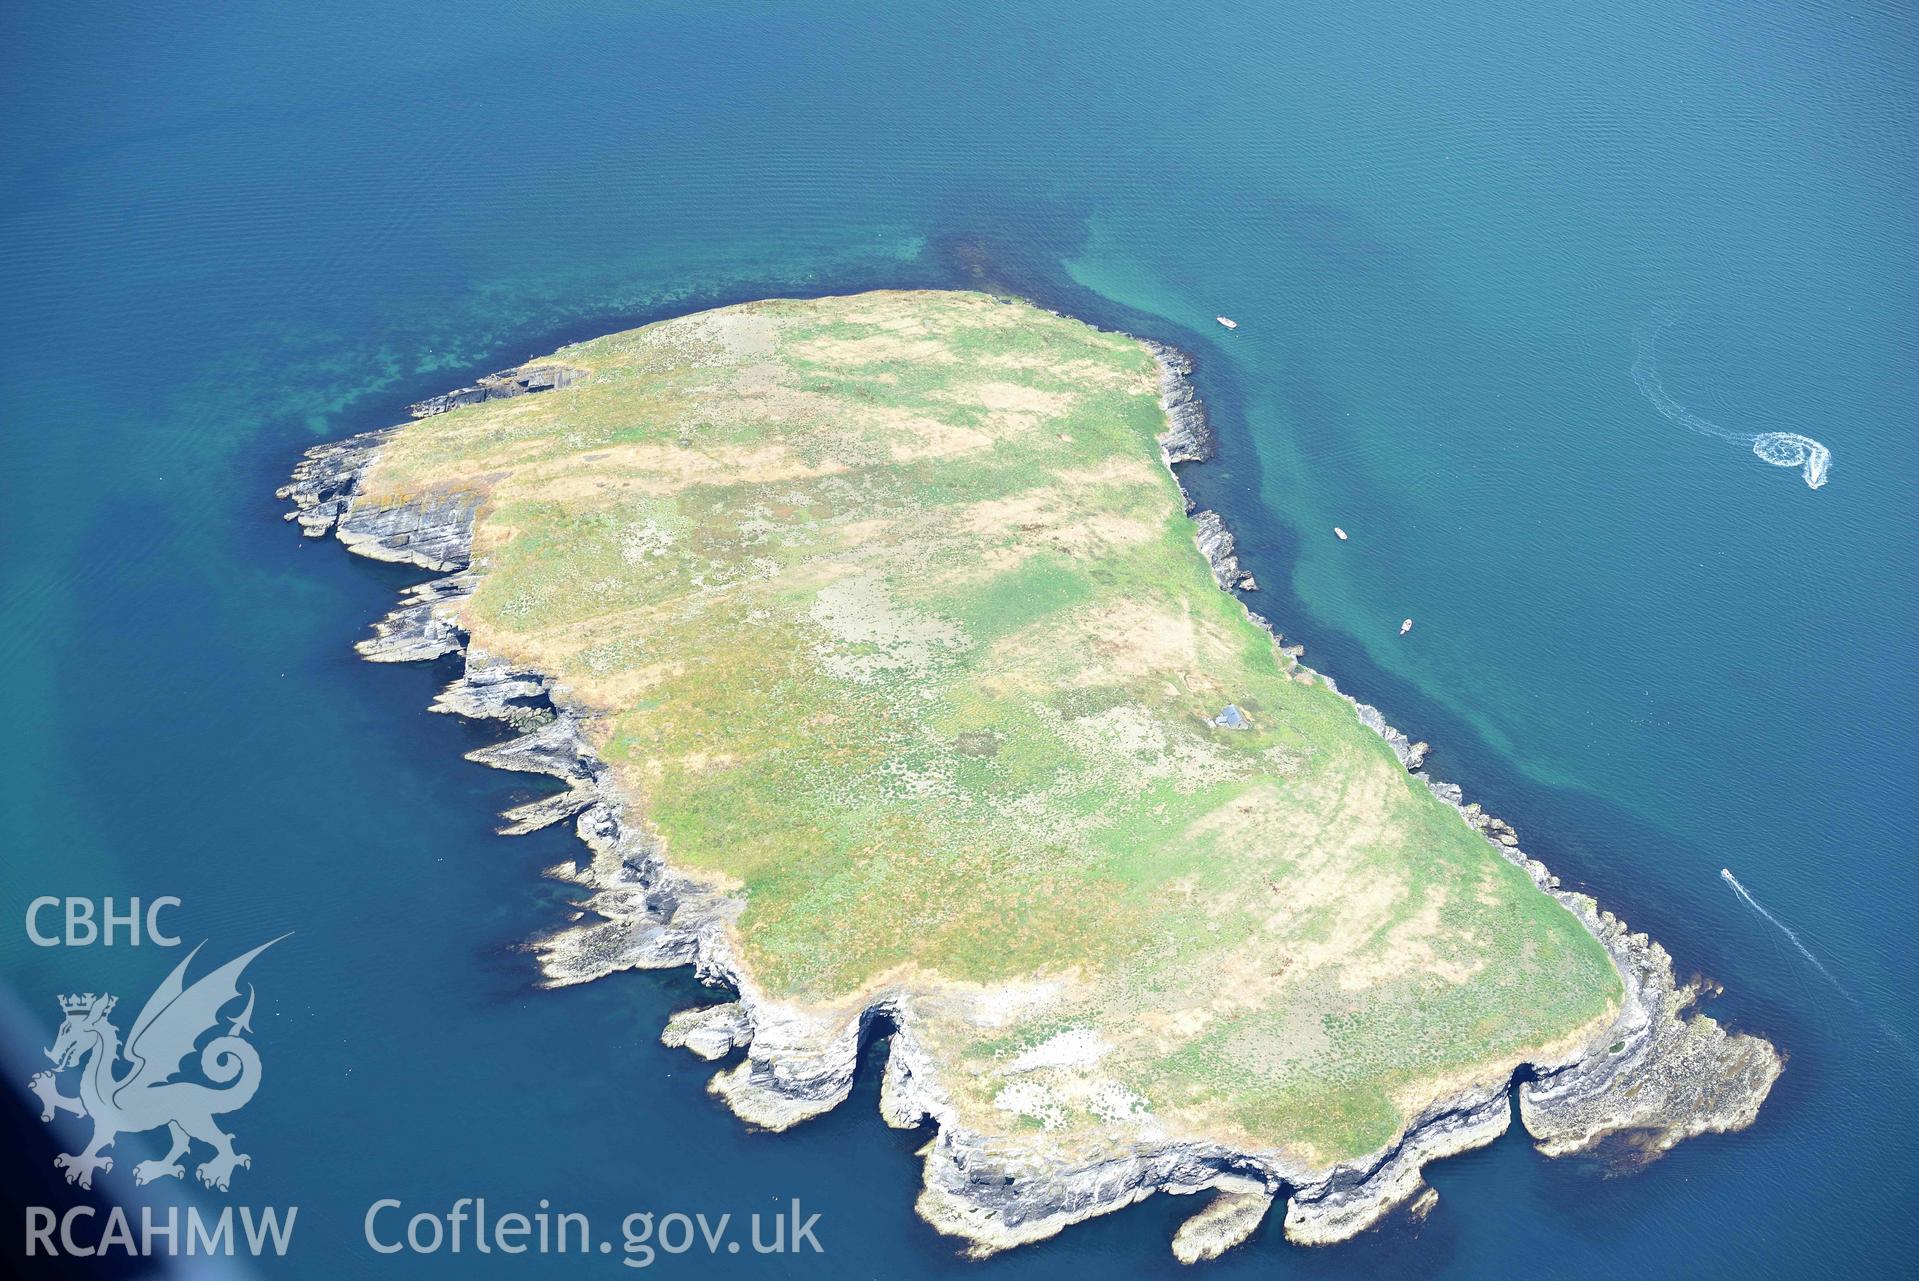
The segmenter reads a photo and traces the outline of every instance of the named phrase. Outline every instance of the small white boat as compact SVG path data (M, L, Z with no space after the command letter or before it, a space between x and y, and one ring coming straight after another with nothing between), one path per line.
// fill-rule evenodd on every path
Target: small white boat
M1342 528L1335 526L1333 531L1338 539L1345 542L1348 538L1347 534Z
M1235 329L1238 327L1237 322L1225 316L1216 316L1216 321L1221 325L1229 329Z
M1407 618L1402 623L1399 630L1399 634L1403 636L1409 632L1413 626L1413 619Z

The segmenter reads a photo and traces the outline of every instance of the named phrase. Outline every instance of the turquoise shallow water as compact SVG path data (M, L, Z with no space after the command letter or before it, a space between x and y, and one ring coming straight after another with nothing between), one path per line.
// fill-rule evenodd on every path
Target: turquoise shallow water
M800 1275L1169 1273L1165 1239L1190 1204L1163 1198L979 1266L912 1217L916 1139L879 1125L869 1073L850 1107L785 1136L750 1135L706 1098L694 1061L655 1044L660 1021L697 994L686 975L625 976L573 992L533 993L519 941L563 919L565 898L537 872L572 852L563 832L501 842L490 819L527 785L458 760L482 734L422 710L445 672L365 666L348 648L411 575L300 543L270 495L304 445L391 421L405 402L573 338L722 300L893 284L989 284L1194 348L1226 449L1194 482L1235 520L1268 611L1314 662L1436 749L1432 765L1517 825L1532 851L1727 987L1714 1011L1781 1044L1789 1068L1754 1130L1690 1143L1634 1177L1534 1156L1520 1135L1430 1170L1442 1205L1417 1233L1399 1224L1332 1251L1290 1250L1271 1229L1216 1271L1352 1276L1900 1274L1911 1267L1919 1037L1909 732L1917 708L1913 392L1919 364L1916 24L1898 7L1558 5L1511 13L1364 2L1317 14L1228 5L1200 18L1118 3L1086 15L704 6L324 4L220 13L20 4L0 45L0 314L12 361L0 394L0 617L13 731L4 742L0 946L13 1049L47 1043L59 990L112 988L131 1004L172 964L165 951L33 949L18 926L33 895L180 895L182 932L231 952L294 929L258 966L266 1088L234 1123L254 1159L246 1199L302 1206L294 1251L269 1276L594 1272L610 1260L376 1259L360 1241L360 1214L381 1195L438 1208L465 1194L521 1209L545 1197L611 1224L628 1209L746 1213L800 1196L829 1251L784 1262ZM1633 329L1664 308L1679 315L1658 353L1669 394L1729 429L1810 434L1834 452L1825 488L1662 418L1632 382ZM756 1274L766 1261L690 1254L656 1268ZM1832 980L1720 879L1723 866L1804 943Z

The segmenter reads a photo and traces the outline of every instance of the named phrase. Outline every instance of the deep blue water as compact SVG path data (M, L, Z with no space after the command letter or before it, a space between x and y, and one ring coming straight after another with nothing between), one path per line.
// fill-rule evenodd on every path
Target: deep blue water
M33 895L180 895L176 924L222 957L292 929L255 967L265 1088L231 1123L254 1160L235 1196L301 1207L294 1249L268 1276L617 1274L615 1260L377 1259L360 1241L361 1213L382 1195L425 1209L481 1194L497 1207L750 1213L800 1196L829 1252L782 1262L794 1275L995 1277L1175 1272L1165 1240L1192 1203L1162 1197L1014 1255L970 1265L912 1215L918 1141L877 1121L871 1072L848 1108L785 1136L750 1135L706 1096L695 1060L656 1044L665 1014L700 997L688 975L637 975L541 994L518 942L562 920L566 896L537 872L573 853L563 829L509 843L490 829L528 782L459 761L483 733L423 710L445 671L364 665L349 647L413 574L352 559L281 525L272 492L305 445L392 421L406 402L577 337L720 301L891 284L987 284L1192 347L1226 447L1194 481L1235 520L1268 611L1314 663L1437 748L1432 766L1518 826L1530 850L1727 988L1714 1011L1784 1047L1789 1067L1753 1130L1692 1142L1635 1176L1534 1155L1521 1134L1430 1170L1439 1210L1329 1251L1288 1248L1273 1223L1218 1276L1901 1275L1912 1267L1919 1026L1910 728L1918 711L1914 392L1919 369L1919 24L1904 6L1659 4L1220 6L1203 15L1114 1L1092 12L603 4L12 5L0 46L0 323L10 358L0 389L0 660L11 710L0 763L0 954L13 1077L52 1035L57 991L111 988L133 1007L178 957L161 949L34 949L19 927ZM1681 314L1659 351L1666 389L1695 412L1738 431L1799 431L1834 451L1825 489L1661 418L1631 381L1632 330L1662 307ZM1832 982L1720 880L1724 866L1805 942ZM689 1255L655 1264L667 1273L768 1272L766 1260ZM2 1156L15 1189L42 1153Z

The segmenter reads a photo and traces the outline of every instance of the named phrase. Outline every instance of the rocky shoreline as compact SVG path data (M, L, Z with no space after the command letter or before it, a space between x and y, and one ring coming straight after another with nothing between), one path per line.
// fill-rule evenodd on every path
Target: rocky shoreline
M1172 1249L1184 1263L1214 1257L1247 1239L1282 1197L1286 1238L1305 1245L1344 1241L1403 1205L1423 1216L1435 1199L1420 1175L1426 1162L1492 1142L1510 1125L1512 1070L1429 1108L1393 1143L1363 1160L1307 1169L1283 1155L1174 1139L1041 1161L1029 1150L959 1128L931 1056L915 1038L914 993L886 989L847 1009L785 1006L762 994L734 956L727 931L744 904L669 867L593 749L594 716L543 673L519 669L474 648L459 625L459 610L478 582L471 561L475 504L457 495L428 497L382 508L361 500L360 481L395 427L309 450L280 494L308 537L335 536L357 555L415 565L442 576L412 588L357 648L371 662L423 661L461 653L465 670L435 699L434 710L508 723L516 736L468 754L480 764L555 777L566 789L508 811L500 831L518 835L572 819L591 861L549 870L581 887L579 920L532 945L549 986L585 982L619 970L693 966L703 983L732 989L735 999L673 1015L662 1039L712 1061L744 1050L744 1058L716 1074L710 1088L747 1122L779 1130L838 1106L850 1093L862 1036L882 1019L890 1024L880 1110L891 1126L933 1125L917 1210L938 1230L966 1239L977 1255L1032 1241L1160 1192L1214 1194L1176 1233ZM1617 1135L1654 1154L1691 1135L1749 1125L1781 1067L1773 1046L1689 1012L1704 987L1676 984L1669 955L1523 853L1510 826L1465 802L1457 786L1426 779L1428 786L1583 923L1615 958L1627 995L1606 1031L1545 1061L1511 1065L1533 1076L1517 1086L1521 1121L1546 1155L1585 1151ZM1143 339L1159 365L1168 429L1160 440L1168 469L1210 460L1217 446L1185 352ZM537 362L413 406L416 417L487 399L568 385L551 362ZM1222 589L1254 590L1223 519L1188 502L1199 546ZM1347 700L1419 777L1426 744L1408 742L1373 707ZM1332 682L1298 663L1298 648L1280 646L1298 679Z

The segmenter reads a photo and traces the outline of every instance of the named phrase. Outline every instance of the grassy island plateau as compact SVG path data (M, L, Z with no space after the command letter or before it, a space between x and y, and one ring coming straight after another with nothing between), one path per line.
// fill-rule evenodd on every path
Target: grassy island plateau
M748 1123L780 1129L835 1106L849 1093L863 1033L887 1035L881 1111L899 1127L931 1121L920 1213L981 1253L1037 1239L1155 1192L1207 1193L1172 1243L1184 1261L1210 1257L1249 1237L1278 1199L1289 1239L1316 1244L1350 1237L1396 1207L1431 1210L1420 1166L1503 1133L1516 1089L1522 1124L1548 1155L1619 1142L1651 1154L1689 1135L1750 1124L1781 1066L1773 1047L1690 1011L1699 987L1676 984L1668 955L1524 855L1511 828L1419 771L1424 752L1314 672L1245 601L1256 588L1218 514L1191 510L1175 472L1210 457L1213 441L1181 352L1010 300L963 292L902 292L728 306L585 342L415 406L413 422L311 450L284 491L307 534L433 571L360 647L380 662L464 656L438 709L507 723L515 734L472 755L485 764L553 775L562 787L505 815L507 833L573 821L592 857L553 871L578 883L582 921L535 943L547 982L573 984L623 969L690 965L731 998L675 1015L664 1038L721 1065L710 1088Z

